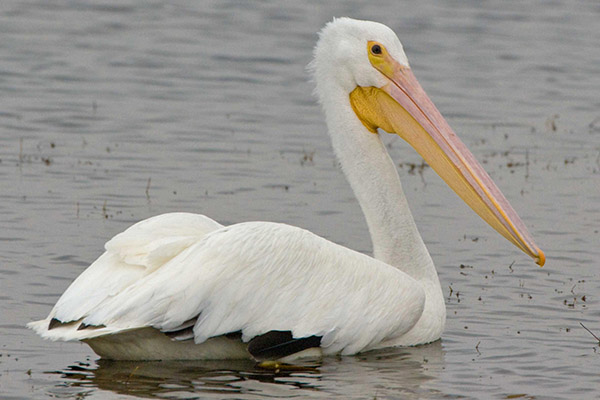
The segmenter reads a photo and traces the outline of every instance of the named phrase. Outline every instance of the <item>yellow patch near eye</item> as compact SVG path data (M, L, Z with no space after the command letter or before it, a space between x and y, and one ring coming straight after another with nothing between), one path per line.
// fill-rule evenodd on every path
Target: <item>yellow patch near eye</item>
M374 41L367 41L367 51L370 63L378 70L387 76L391 76L393 74L394 68L390 60L391 58L385 47L379 43ZM380 54L373 54L373 46L379 46Z

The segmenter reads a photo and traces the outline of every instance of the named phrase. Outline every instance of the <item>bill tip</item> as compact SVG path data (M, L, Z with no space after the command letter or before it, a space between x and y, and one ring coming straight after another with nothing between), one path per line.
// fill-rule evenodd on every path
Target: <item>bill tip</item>
M536 259L536 263L541 267L543 267L545 263L545 256L544 252L540 249L538 249L538 253Z

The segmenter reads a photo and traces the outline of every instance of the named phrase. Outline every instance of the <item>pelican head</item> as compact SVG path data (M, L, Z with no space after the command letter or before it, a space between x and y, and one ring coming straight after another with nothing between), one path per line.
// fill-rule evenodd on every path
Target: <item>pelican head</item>
M324 108L328 122L336 118L354 118L359 120L364 128L359 134L377 134L378 129L398 135L408 142L440 176L477 214L502 235L534 259L541 266L545 261L544 253L537 247L522 221L491 179L464 144L458 138L422 88L412 72L400 41L394 32L383 24L346 18L338 18L327 24L320 33L320 38L315 50L315 57L311 67L317 83L316 92ZM339 98L344 98L347 107L339 107Z
M382 87L390 81L375 69L371 61L372 56L371 51L365 52L369 42L377 43L398 63L409 68L408 61L401 43L395 33L388 27L380 23L369 21L361 21L348 18L337 18L325 26L319 34L320 38L316 47L313 67L316 75L325 74L330 78L334 74L334 84L348 93L352 92L357 86L364 87ZM324 93L317 87L319 98L324 98Z

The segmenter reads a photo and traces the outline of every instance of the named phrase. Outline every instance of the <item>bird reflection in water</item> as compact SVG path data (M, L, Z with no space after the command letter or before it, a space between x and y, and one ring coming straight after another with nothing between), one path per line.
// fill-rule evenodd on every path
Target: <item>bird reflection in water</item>
M71 398L80 398L99 391L106 391L121 395L132 395L143 398L189 398L220 397L231 394L240 399L268 396L280 398L301 396L305 398L326 398L336 395L370 398L402 395L403 398L417 398L434 390L423 385L440 374L444 366L444 352L441 340L428 345L417 347L384 349L351 356L301 360L292 366L271 370L260 368L254 362L247 360L126 362L122 361L97 360L93 366L82 363L70 366L64 370L50 373L60 374L63 379L62 385L69 386Z

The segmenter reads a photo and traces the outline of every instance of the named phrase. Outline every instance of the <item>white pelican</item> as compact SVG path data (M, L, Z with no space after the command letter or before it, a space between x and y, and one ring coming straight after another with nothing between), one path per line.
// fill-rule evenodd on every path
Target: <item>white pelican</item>
M307 354L351 354L388 346L412 346L439 340L446 320L445 304L437 272L410 213L396 170L376 129L399 135L414 147L439 175L479 215L496 230L543 266L544 256L511 206L434 106L413 75L398 37L387 27L379 23L340 18L328 23L321 31L311 67L335 152L365 214L374 249L374 258L335 244L298 227L266 222L249 222L224 226L203 215L183 213L163 214L140 222L114 237L105 246L106 251L68 287L46 319L27 325L46 339L87 342L99 356L111 359L206 359L250 357L263 361Z

